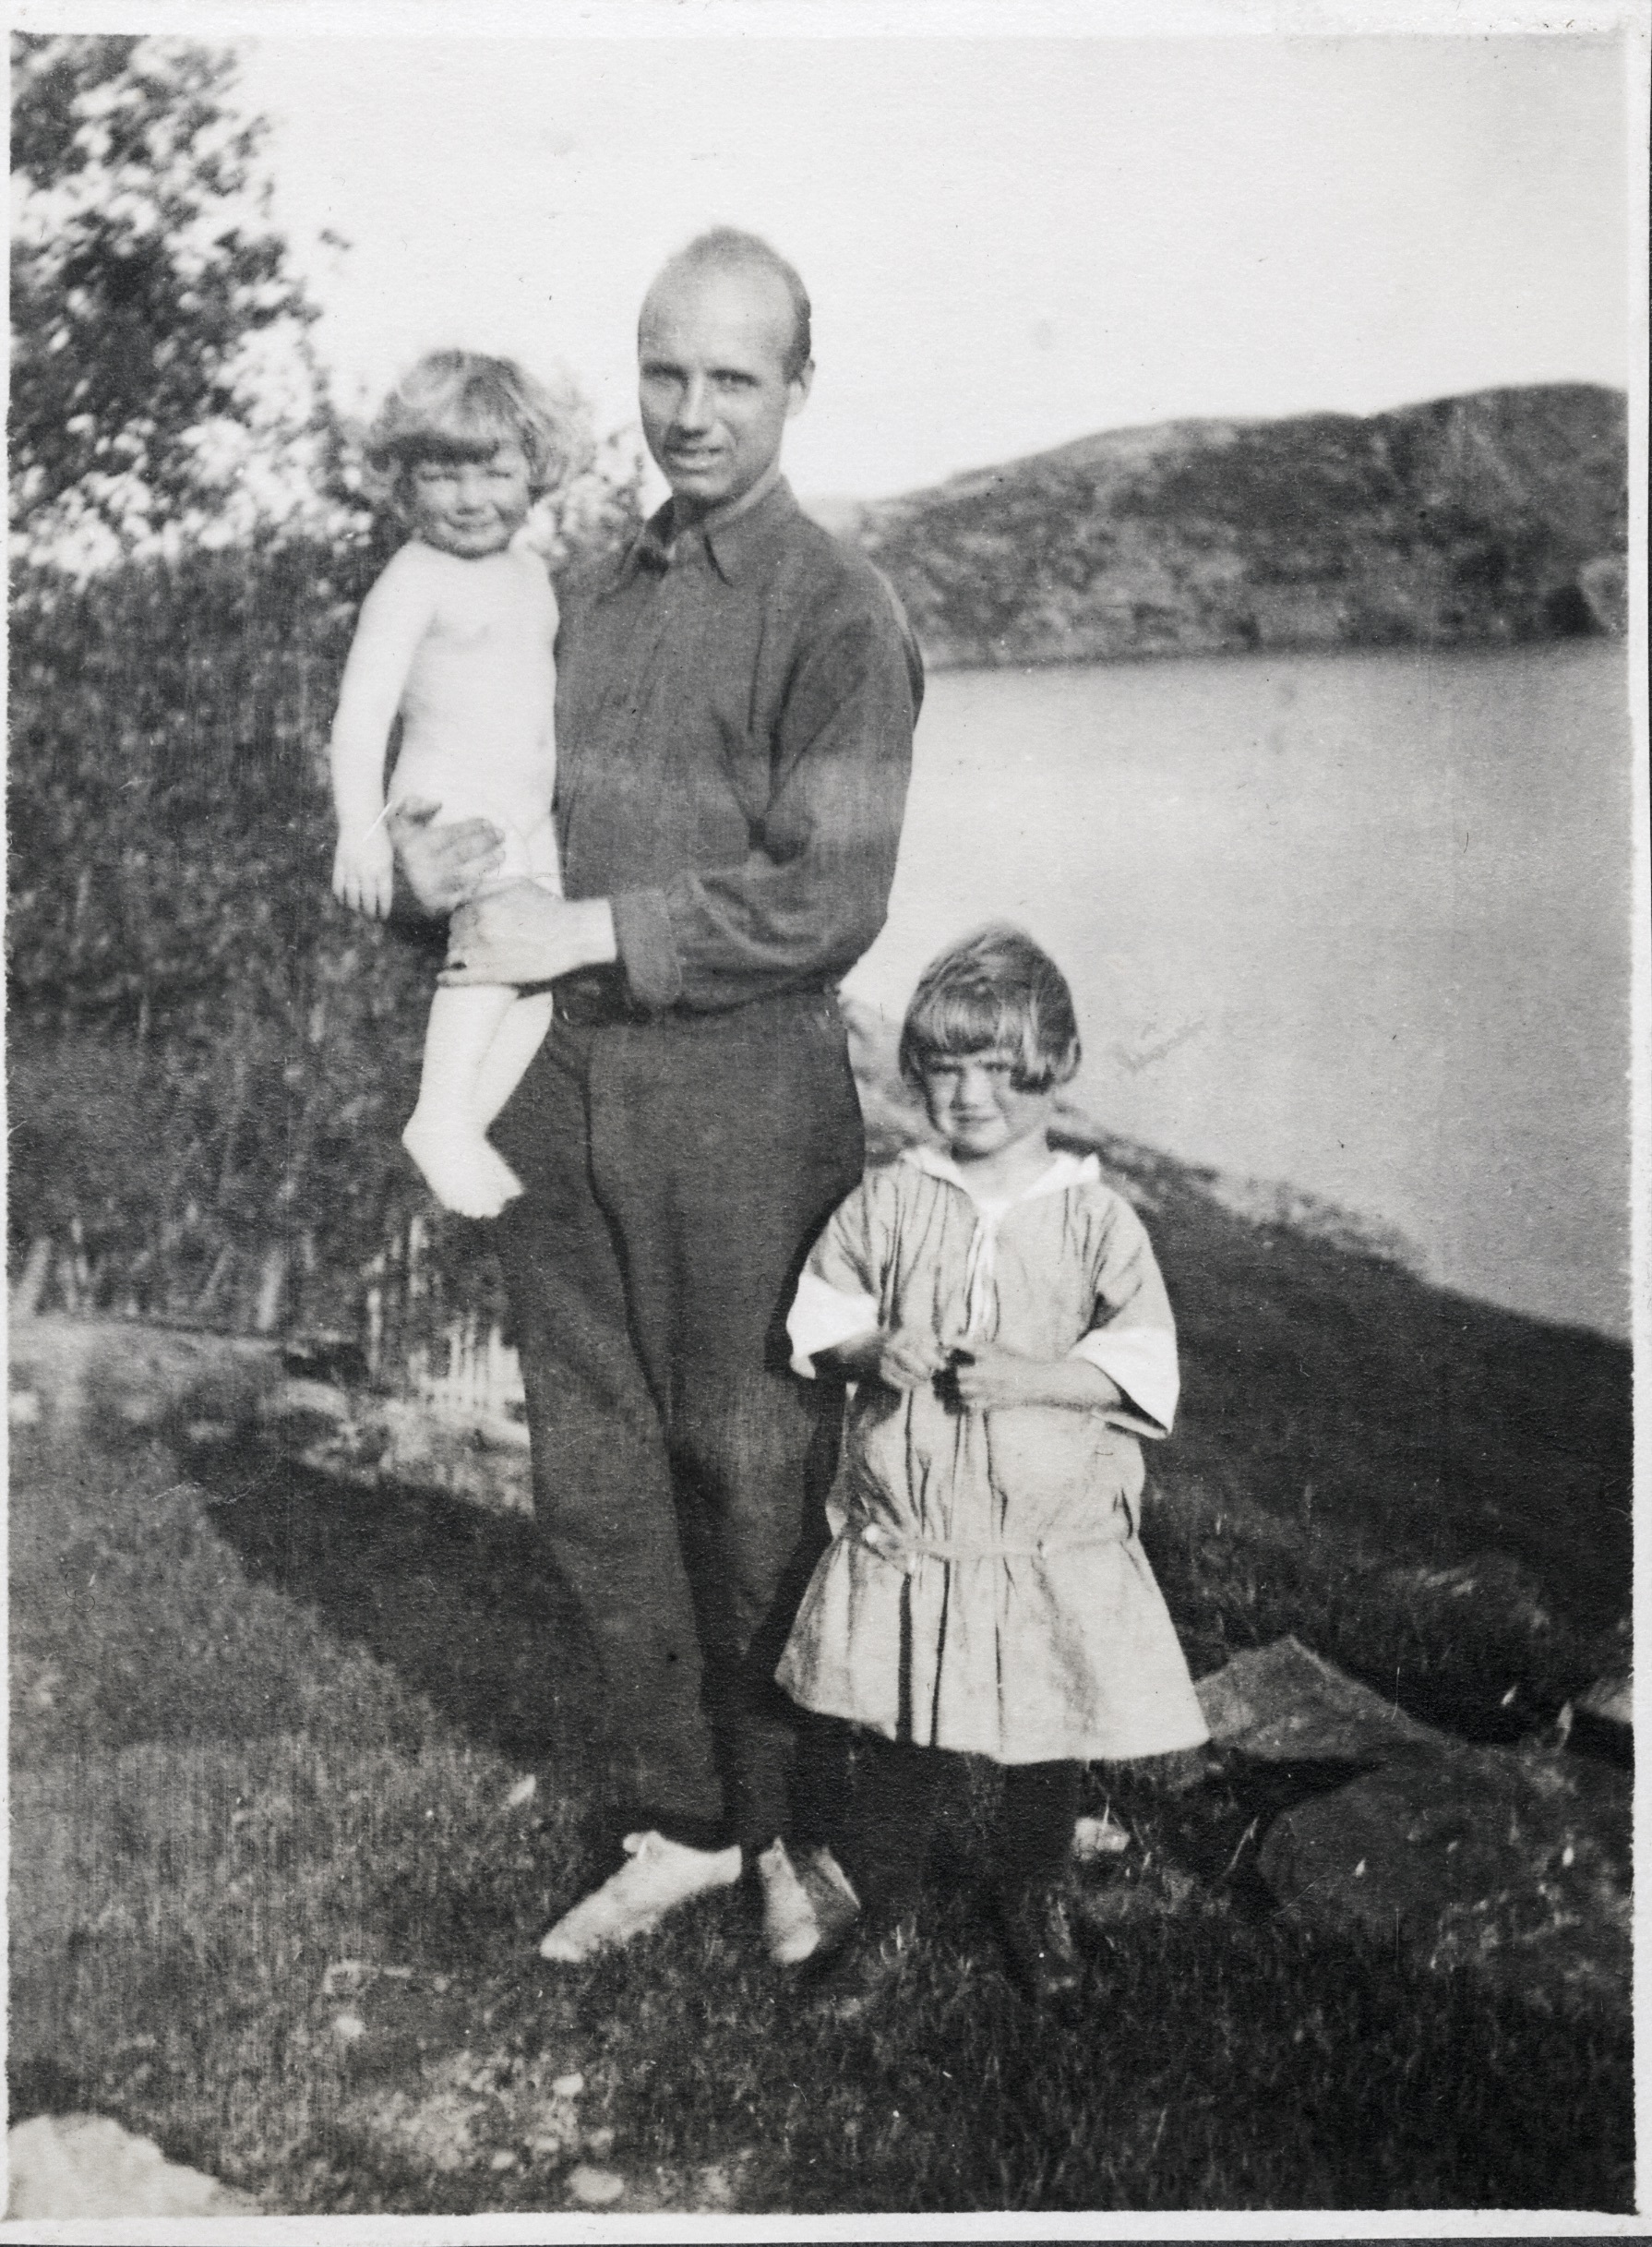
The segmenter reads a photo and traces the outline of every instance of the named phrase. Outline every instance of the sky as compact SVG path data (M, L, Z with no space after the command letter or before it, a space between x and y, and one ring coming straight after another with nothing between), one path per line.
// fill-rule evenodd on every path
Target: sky
M1268 416L1320 409L1362 412L1483 386L1561 379L1628 380L1623 50L1596 38L349 38L252 40L245 49L243 101L267 117L278 210L325 315L317 338L347 408L366 407L419 351L449 342L567 366L591 397L604 430L632 421L635 309L659 261L703 225L726 222L763 232L800 268L816 306L817 389L787 440L792 479L804 494L879 497L1101 429L1191 415Z

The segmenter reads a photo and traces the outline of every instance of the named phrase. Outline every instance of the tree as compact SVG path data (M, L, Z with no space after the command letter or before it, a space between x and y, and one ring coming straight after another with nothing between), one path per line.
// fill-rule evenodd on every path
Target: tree
M269 186L257 161L264 128L233 114L233 54L168 38L17 35L14 39L11 479L14 538L23 556L82 570L191 541L233 544L273 523L319 525L334 435L325 389L307 339L315 314L269 214Z

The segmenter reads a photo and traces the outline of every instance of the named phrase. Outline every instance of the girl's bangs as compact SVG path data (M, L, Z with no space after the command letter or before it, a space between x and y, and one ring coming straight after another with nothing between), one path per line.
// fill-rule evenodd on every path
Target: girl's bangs
M451 464L485 460L503 443L516 440L517 433L502 415L485 409L457 406L438 419L435 417L398 437L395 449L403 459L419 459Z
M912 1025L914 1042L922 1052L960 1057L996 1048L1014 1054L1024 1063L1029 1058L1033 1026L1026 1010L1007 1000L1004 994L976 986L967 985L935 991Z

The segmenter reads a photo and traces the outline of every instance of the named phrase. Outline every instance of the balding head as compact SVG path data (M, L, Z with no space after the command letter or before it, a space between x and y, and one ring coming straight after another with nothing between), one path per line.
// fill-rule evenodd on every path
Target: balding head
M726 231L700 237L662 270L646 296L639 324L639 396L644 436L669 485L679 519L701 518L755 502L778 480L784 426L807 402L811 380L808 300L792 269L757 238Z
M785 326L781 368L785 381L796 381L812 362L811 305L797 270L760 236L735 228L714 228L696 237L667 261L646 294L639 335L657 295L676 282L714 273L739 276L770 285Z

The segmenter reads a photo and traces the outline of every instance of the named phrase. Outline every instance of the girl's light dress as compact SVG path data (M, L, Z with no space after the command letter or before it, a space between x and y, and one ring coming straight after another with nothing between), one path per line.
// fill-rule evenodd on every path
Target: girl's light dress
M905 1393L863 1380L849 1402L842 1461L828 1509L835 1538L815 1569L776 1675L799 1704L916 1744L982 1754L1003 1763L1137 1757L1199 1746L1208 1736L1173 1627L1136 1532L1143 1468L1137 1435L1167 1435L1179 1394L1172 1316L1147 1235L1131 1207L1102 1182L1096 1159L1059 1152L1035 1184L1005 1201L976 1200L948 1158L923 1148L870 1174L835 1214L808 1259L788 1322L797 1371L812 1373L811 1355L872 1329L916 1326L963 1343L988 1339L1038 1359L1083 1356L1111 1376L1127 1401L1114 1412L1040 1406L962 1412L926 1386Z

